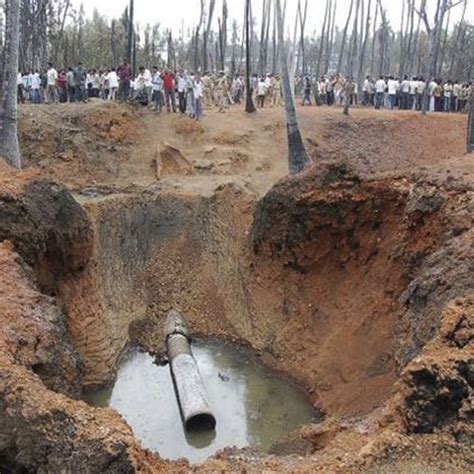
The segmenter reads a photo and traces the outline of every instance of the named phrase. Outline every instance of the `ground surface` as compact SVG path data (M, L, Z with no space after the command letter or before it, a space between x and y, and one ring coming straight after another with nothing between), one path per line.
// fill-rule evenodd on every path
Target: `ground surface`
M194 333L234 340L252 347L267 365L304 385L315 405L327 415L322 425L304 427L274 447L272 456L229 450L206 462L205 469L269 469L291 471L424 471L428 469L465 472L472 468L473 376L473 269L474 161L465 152L466 115L435 114L425 118L416 113L356 109L346 118L338 108L299 108L298 113L303 135L314 166L299 176L287 179L285 126L281 109L266 109L250 116L235 107L223 114L210 110L201 124L182 117L98 102L21 108L19 127L25 170L17 174L0 163L0 283L0 418L0 468L93 470L99 472L160 471L187 469L185 463L169 465L142 450L126 425L112 410L92 409L77 400L82 389L111 382L123 347L132 342L156 352L162 344L161 324L168 309L177 308L186 313Z

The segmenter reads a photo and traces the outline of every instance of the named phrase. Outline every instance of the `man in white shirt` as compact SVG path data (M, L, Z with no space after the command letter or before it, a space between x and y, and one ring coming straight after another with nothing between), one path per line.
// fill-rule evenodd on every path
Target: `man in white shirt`
M369 105L370 101L370 97L369 95L372 88L372 85L370 75L367 75L364 81L362 89L363 95L363 105L365 106Z
M161 113L162 109L163 99L163 80L161 74L156 66L152 68L152 72L153 101L155 105L155 110Z
M117 93L119 85L119 81L118 76L115 69L111 69L113 70L109 71L106 77L106 80L108 84L109 90L109 94L108 99L111 100L115 101L117 96Z
M199 74L196 74L194 81L193 91L194 99L194 116L198 121L202 118L203 112L202 102L203 96L203 84Z
M443 107L445 112L450 112L451 110L451 102L453 91L453 85L451 80L449 80L444 84L443 89Z
M386 84L384 79L383 76L379 76L381 77L376 81L375 86L375 109L380 109L382 105L384 97L385 90L386 88Z
M416 109L421 111L422 110L423 98L426 84L424 79L425 78L422 77L418 78L416 93L416 100L417 98L416 105Z
M52 63L48 63L47 78L47 95L48 101L54 103L58 101L57 86L57 80L58 74Z
M416 93L418 85L418 79L417 77L413 77L409 84L409 102L408 107L411 111L411 109L415 109L416 105Z
M262 78L261 78L257 85L257 98L258 106L262 108L264 107L265 99L265 97L267 93L267 87L264 79Z
M147 94L148 99L148 103L152 102L153 91L152 76L151 71L147 68L145 68L144 71L145 87Z
M29 75L30 97L32 103L35 104L39 104L40 102L40 93L41 79L39 74L38 71L34 71Z
M406 76L405 74L404 79L401 83L400 87L401 95L401 107L399 107L403 110L407 110L409 107L409 98L410 86L410 82L407 75Z
M461 89L461 85L458 80L455 80L453 87L452 111L457 112L459 111L458 103L458 99L459 93Z
M393 76L390 76L387 84L388 94L388 103L390 110L394 109L399 85L399 81L395 80Z

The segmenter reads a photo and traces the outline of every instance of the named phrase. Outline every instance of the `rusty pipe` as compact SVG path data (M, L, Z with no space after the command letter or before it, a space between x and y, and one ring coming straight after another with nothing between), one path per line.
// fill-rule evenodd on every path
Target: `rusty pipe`
M205 429L215 429L216 420L210 408L205 390L204 384L195 359L192 353L190 344L189 329L185 319L176 311L172 310L167 315L164 331L166 340L166 344L172 379L183 423L186 431L191 431Z

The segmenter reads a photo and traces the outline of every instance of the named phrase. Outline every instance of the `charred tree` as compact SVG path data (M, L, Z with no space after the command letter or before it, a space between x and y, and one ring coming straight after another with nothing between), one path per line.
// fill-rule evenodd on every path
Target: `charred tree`
M0 83L0 155L10 166L21 169L21 160L17 132L17 79L19 47L20 2L21 0L6 0L5 5L5 38L1 58Z
M127 52L126 56L129 64L132 64L133 58L134 36L134 0L130 0L129 5L128 20L127 43Z
M207 25L204 32L203 39L203 71L208 71L208 62L209 58L208 53L208 44L214 12L215 6L215 0L210 0L209 5L209 9L207 21Z
M289 75L288 60L284 36L284 24L280 0L275 0L276 4L275 13L277 17L278 27L278 39L280 51L280 64L282 75L282 81L287 127L288 150L289 154L288 156L289 168L290 173L293 174L300 172L311 162L304 145L298 124L296 112Z
M250 33L251 11L251 0L246 0L245 7L245 36L246 58L246 104L245 111L248 113L255 113L256 109L253 100L252 94L253 92L250 79L251 71L250 43Z
M337 72L339 73L341 69L344 53L347 36L347 32L352 14L352 12L354 4L354 0L351 0L350 6L346 22L344 27L339 57L337 68Z

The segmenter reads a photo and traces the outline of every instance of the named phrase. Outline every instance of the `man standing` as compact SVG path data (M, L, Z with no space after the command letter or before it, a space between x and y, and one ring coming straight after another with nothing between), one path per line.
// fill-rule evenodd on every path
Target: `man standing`
M153 97L153 101L155 105L155 110L161 113L162 107L162 100L163 80L159 71L155 65L152 70L152 75Z
M387 83L388 93L388 102L390 110L393 110L395 106L396 98L398 90L398 81L394 79L394 77L393 76L389 76L388 85Z
M178 96L179 108L180 113L184 114L186 111L186 97L187 83L186 79L184 75L184 71L180 70L178 74L177 83Z
M410 82L407 75L405 75L403 80L401 84L401 107L399 107L403 110L407 110L408 109L409 99L410 86Z
M386 87L386 84L384 79L383 76L380 76L375 85L375 109L379 110L381 107L383 103L384 95Z
M78 101L87 102L86 88L86 84L87 72L83 67L80 61L76 66L74 70L75 96L75 100Z
M418 80L416 92L417 102L417 110L421 111L422 109L423 99L425 88L426 83L423 77L420 77Z
M41 80L39 72L36 70L29 75L30 93L30 98L33 104L40 104L41 100L40 94L40 90Z
M165 96L165 102L168 113L171 111L176 112L175 95L175 83L174 76L171 71L167 70L166 69L162 77Z
M126 60L124 60L123 64L118 68L119 86L118 92L119 100L124 101L128 100L130 95L131 69Z
M23 84L23 77L21 72L18 72L17 77L17 102L20 103L24 103L25 99L24 89Z
M409 101L408 108L411 110L416 108L416 95L418 84L418 79L417 77L413 77L409 84Z
M274 107L278 107L282 106L282 89L281 80L280 78L277 74L274 78L272 96L272 106Z
M303 97L302 106L308 105L310 106L312 105L311 100L311 82L309 77L305 77L304 82L304 93Z
M365 106L369 105L369 93L371 86L371 84L370 75L367 75L364 81L362 89L363 95L363 105Z
M262 78L261 77L257 86L257 103L260 108L263 108L264 106L265 101L265 97L267 93L267 86L263 77Z
M52 63L48 63L47 78L47 95L48 101L52 103L56 103L58 99L57 92L57 84L58 74Z
M217 80L216 91L216 100L219 110L219 112L223 112L226 107L226 102L228 94L228 90L227 79L223 70L219 74L219 79Z
M201 81L202 82L203 92L203 97L205 106L209 108L212 107L214 99L213 98L213 85L212 80L209 74L207 73L206 72Z
M451 112L451 102L453 91L453 85L451 80L449 80L444 84L443 89L444 89L443 94L443 108L444 112Z
M203 84L199 74L197 74L194 81L193 91L194 103L194 116L197 121L201 120L203 113L202 99L203 97Z
M151 104L152 100L153 92L152 75L150 70L147 68L145 68L144 71L145 87L149 104Z
M69 102L74 102L75 100L75 85L74 74L73 70L70 66L66 74L67 88L67 94Z
M451 110L454 112L458 112L458 100L459 94L461 87L461 85L458 80L455 80L453 87L453 92L451 104Z
M114 101L116 100L118 88L119 86L119 79L115 69L113 69L107 73L106 80L108 84L109 90L109 92L108 99Z

